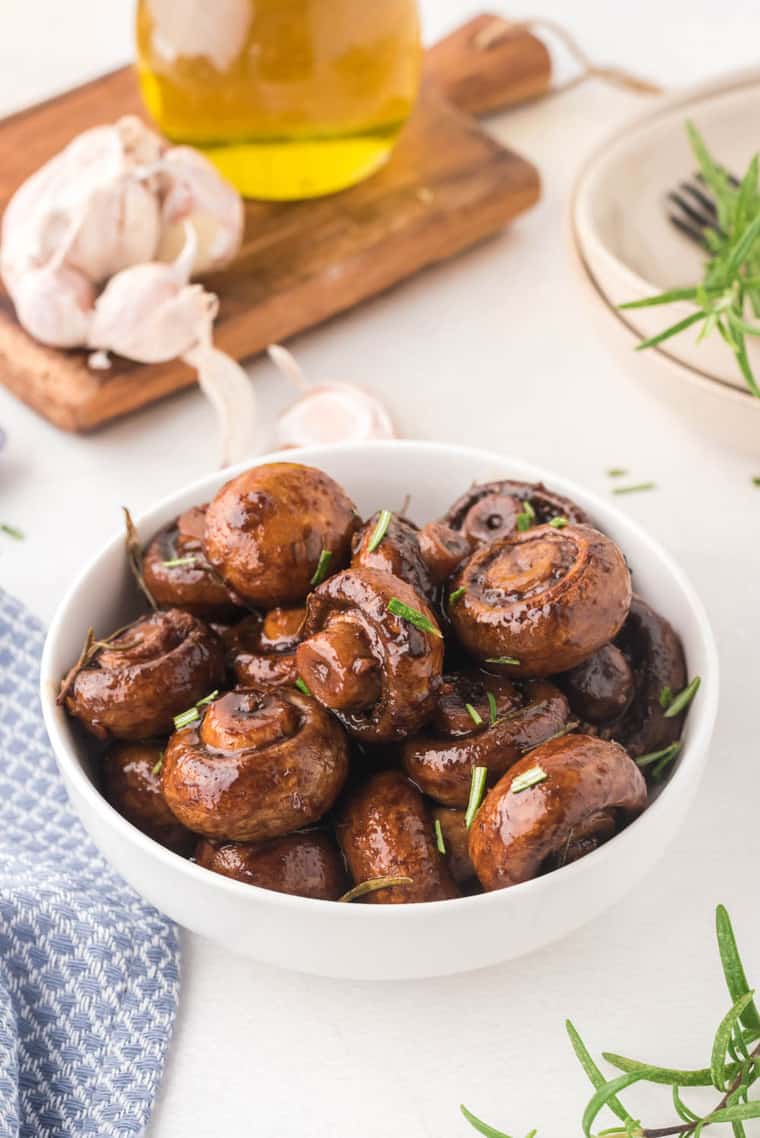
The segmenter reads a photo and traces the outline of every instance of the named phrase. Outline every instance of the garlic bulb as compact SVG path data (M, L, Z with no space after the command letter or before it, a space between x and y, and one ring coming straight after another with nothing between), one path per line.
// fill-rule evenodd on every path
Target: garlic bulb
M300 447L319 443L324 444L346 441L395 438L394 426L384 406L374 396L354 385L338 382L311 386L291 353L279 345L272 345L268 350L270 357L281 372L303 392L302 397L280 416L277 431L277 443L283 447Z
M243 237L244 213L242 200L236 190L220 176L215 167L203 155L189 147L175 147L167 150L160 163L159 181L163 192L161 235L157 255L159 260L174 260L185 243L185 227L188 222L194 227L197 239L197 248L193 272L197 274L217 269L230 262L239 250Z

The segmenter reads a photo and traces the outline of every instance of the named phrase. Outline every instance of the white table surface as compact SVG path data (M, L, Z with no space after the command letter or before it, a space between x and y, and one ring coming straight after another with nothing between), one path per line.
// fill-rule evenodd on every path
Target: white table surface
M732 908L756 976L760 973L760 915L757 905L759 763L756 722L760 490L751 487L752 462L705 438L640 392L590 331L586 297L578 289L562 226L573 171L595 140L642 105L638 98L590 83L574 92L492 119L493 131L540 164L546 187L541 205L500 238L295 341L292 346L312 375L355 379L384 396L405 435L485 445L554 467L606 495L608 465L626 465L635 479L656 479L657 491L619 499L686 567L708 606L720 645L723 680L720 716L710 766L689 823L653 876L605 916L559 945L520 962L450 979L396 984L343 983L290 974L232 957L191 935L184 936L181 1009L150 1138L325 1138L454 1137L471 1132L456 1112L459 1101L518 1136L536 1125L546 1138L574 1135L587 1088L563 1035L563 1019L571 1014L591 1044L680 1065L706 1062L714 1024L726 1008L711 938L713 904L722 899ZM0 423L10 438L0 463L0 518L26 531L23 543L0 539L0 581L47 620L78 566L120 525L119 505L127 502L136 512L206 471L215 460L209 410L197 392L187 393L84 439L57 432L0 390ZM528 10L564 21L593 55L638 69L666 84L681 84L757 61L760 19L750 0L725 6L710 0L646 0L618 7L599 0L534 0ZM131 52L131 0L3 0L0 37L0 110L10 110L120 63ZM468 0L422 0L429 39L481 8ZM250 367L268 420L290 395L265 360ZM652 1125L672 1121L669 1103L647 1113ZM651 1095L632 1096L645 1110Z

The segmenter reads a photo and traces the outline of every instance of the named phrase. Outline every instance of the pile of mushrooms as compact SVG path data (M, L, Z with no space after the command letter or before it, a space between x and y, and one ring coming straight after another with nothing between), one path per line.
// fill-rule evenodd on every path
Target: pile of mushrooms
M667 621L632 592L624 554L575 504L537 485L507 481L472 487L441 519L423 525L383 508L363 522L346 491L322 471L290 462L256 466L226 483L211 502L189 510L153 537L136 559L141 587L155 609L100 642L92 636L63 682L59 700L105 748L99 758L103 790L113 806L144 833L207 869L257 886L319 899L392 904L440 900L518 884L587 856L645 810L651 788L668 775L678 750L689 691L681 642Z

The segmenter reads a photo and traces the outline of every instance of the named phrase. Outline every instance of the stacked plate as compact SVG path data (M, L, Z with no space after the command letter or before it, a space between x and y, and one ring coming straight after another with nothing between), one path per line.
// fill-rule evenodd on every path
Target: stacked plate
M641 354L632 350L640 339L649 337L695 311L689 303L620 311L618 305L679 286L692 286L701 281L704 257L699 248L667 221L665 194L694 173L696 164L686 136L685 121L691 119L702 133L712 154L729 170L741 176L754 153L760 150L760 70L753 69L667 97L605 142L589 159L576 182L571 205L571 233L579 262L620 360L659 396L671 401L735 446L760 454L760 401L749 393L731 350L716 333L698 343L694 327ZM760 339L748 338L748 351L753 371L760 377Z

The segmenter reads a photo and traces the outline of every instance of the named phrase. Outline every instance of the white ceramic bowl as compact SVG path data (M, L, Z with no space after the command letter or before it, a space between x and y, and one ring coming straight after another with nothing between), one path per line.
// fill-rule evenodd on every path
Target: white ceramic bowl
M606 320L611 315L625 335L626 364L653 379L652 386L716 429L725 418L729 440L755 453L760 452L760 402L749 394L733 353L717 333L698 343L698 329L690 328L654 349L634 355L635 345L695 311L687 302L661 307L621 310L616 306L678 286L695 284L701 279L704 254L666 219L665 192L693 174L696 164L686 136L685 121L691 119L701 131L711 151L732 170L742 175L757 148L756 125L760 96L760 71L754 69L725 77L667 96L625 125L597 147L577 177L571 204L571 227L573 242ZM748 336L748 351L754 372L760 375L760 341Z
M603 911L643 877L661 855L688 812L706 761L716 711L718 672L716 648L704 610L687 579L666 553L616 509L549 471L495 454L457 446L411 441L316 447L262 457L239 468L279 458L295 459L323 468L343 485L365 515L380 507L399 508L407 492L412 495L410 514L420 521L438 516L472 481L503 477L541 481L576 500L623 547L634 569L637 590L672 621L684 641L690 675L701 674L703 684L688 716L684 749L672 779L646 812L620 835L584 859L533 881L503 891L455 900L403 906L340 905L269 892L213 874L171 853L135 829L106 802L94 785L88 756L54 697L61 676L77 655L88 625L104 635L140 611L126 568L121 534L115 535L83 571L62 602L50 628L42 661L41 692L46 723L67 789L84 824L107 859L147 899L184 926L233 951L273 964L334 977L383 979L429 977L473 969L518 956L556 940ZM237 469L212 474L158 504L137 522L143 540L187 507L207 500Z

